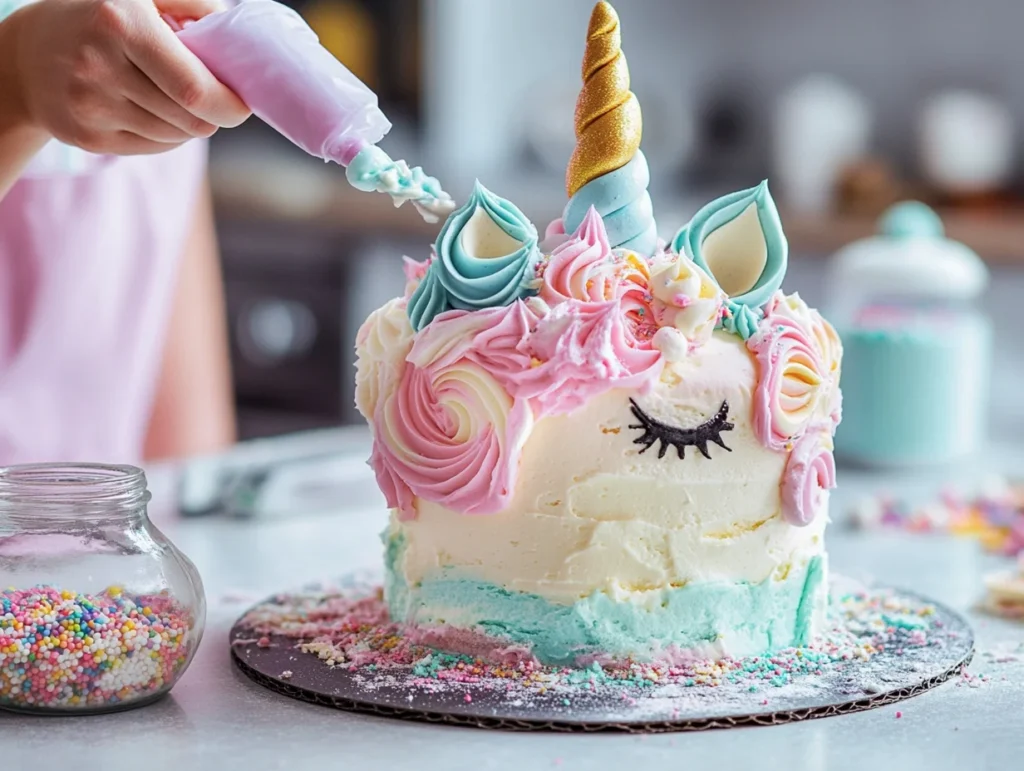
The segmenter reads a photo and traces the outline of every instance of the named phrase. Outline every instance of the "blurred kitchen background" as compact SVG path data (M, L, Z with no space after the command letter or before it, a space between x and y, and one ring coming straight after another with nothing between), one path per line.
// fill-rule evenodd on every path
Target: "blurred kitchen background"
M951 237L964 241L986 260L995 278L986 302L996 316L997 375L992 414L1002 431L1024 432L1024 414L1009 384L1024 379L1024 345L1017 308L1024 293L1024 157L1017 149L1024 118L1023 4L1014 0L617 0L633 85L644 111L644 144L652 169L652 194L662 236L669 237L705 200L769 177L791 245L791 266L785 287L826 308L825 259L846 242L871 234L878 214L895 200L913 196L938 208ZM358 421L353 402L353 342L357 326L371 310L402 290L401 255L424 258L439 226L424 224L411 208L393 209L384 197L359 194L347 186L341 168L307 157L254 118L237 130L222 132L213 140L211 165L231 319L233 361L240 430L244 439ZM563 172L573 145L572 118L591 0L313 0L293 3L333 53L377 92L394 128L381 146L436 175L457 200L464 199L474 177L514 202L542 229L564 206Z

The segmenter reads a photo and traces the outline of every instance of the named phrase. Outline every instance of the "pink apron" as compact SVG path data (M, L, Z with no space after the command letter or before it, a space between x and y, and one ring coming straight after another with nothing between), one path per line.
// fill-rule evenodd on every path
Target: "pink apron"
M163 155L119 158L90 156L52 142L0 203L0 464L59 461L140 462L161 362L168 317L185 240L192 225L196 199L205 171L207 143L194 141Z

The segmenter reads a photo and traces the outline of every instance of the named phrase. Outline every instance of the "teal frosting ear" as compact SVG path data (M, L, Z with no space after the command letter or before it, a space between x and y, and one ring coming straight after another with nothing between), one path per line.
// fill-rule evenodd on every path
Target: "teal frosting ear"
M452 309L446 292L440 282L437 271L435 271L433 262L413 293L409 301L407 310L411 325L415 331L419 331L433 320L438 315Z
M760 185L724 196L709 203L696 213L689 223L677 232L671 243L672 249L678 253L683 253L714 277L703 253L703 245L711 234L731 224L752 205L755 206L767 253L764 268L753 287L739 295L731 296L727 307L743 306L751 310L750 314L738 310L733 313L735 333L745 337L738 329L749 329L751 318L761 318L760 310L780 287L786 271L788 259L788 244L782 228L777 209L768 189L767 181L763 181ZM743 260L748 256L738 252L734 259Z
M477 181L468 202L450 215L442 228L436 243L436 255L423 280L410 298L408 312L413 328L419 331L443 311L454 309L474 310L507 305L536 291L531 288L535 266L541 256L537 244L538 239L535 227L512 203L493 194ZM479 212L490 220L490 224L518 245L508 253L484 257L476 256L464 246L463 239L467 226Z
M495 195L477 182L468 202L448 218L440 233L436 243L438 274L441 283L447 292L454 308L472 310L507 305L527 294L526 285L533 276L533 268L540 257L537 245L537 231L531 222L510 202ZM521 245L508 254L481 259L467 252L462 241L463 230L478 210L482 210L501 231Z

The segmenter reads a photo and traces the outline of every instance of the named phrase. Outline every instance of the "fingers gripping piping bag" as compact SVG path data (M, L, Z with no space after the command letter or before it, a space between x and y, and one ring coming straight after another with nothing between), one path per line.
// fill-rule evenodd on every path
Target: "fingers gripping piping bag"
M389 193L397 206L409 199L429 222L453 210L453 201L434 178L426 176L420 167L410 169L404 161L394 161L376 145L392 126L378 107L377 96L321 45L315 33L294 10L271 0L246 0L234 7L185 24L177 36L221 82L230 87L248 106L252 112L307 153L345 166L347 180L359 190Z

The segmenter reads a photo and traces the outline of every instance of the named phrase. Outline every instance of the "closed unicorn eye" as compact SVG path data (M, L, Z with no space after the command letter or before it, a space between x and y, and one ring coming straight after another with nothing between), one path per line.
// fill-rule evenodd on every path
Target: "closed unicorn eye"
M634 444L644 445L641 454L652 447L656 442L660 442L658 458L664 457L669 446L674 446L680 459L685 458L684 451L687 446L696 447L704 457L710 459L707 444L712 441L731 453L731 449L722 441L721 432L733 430L734 424L728 422L728 402L723 400L720 408L713 417L697 426L690 428L685 428L669 425L650 416L631 398L631 411L640 424L631 424L629 428L643 431L642 435L634 440Z

